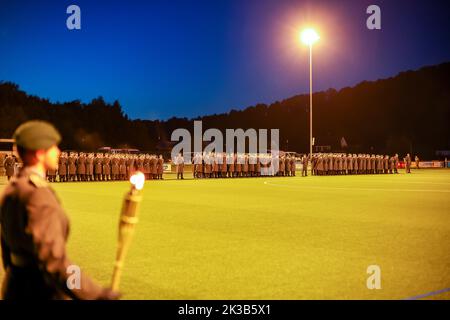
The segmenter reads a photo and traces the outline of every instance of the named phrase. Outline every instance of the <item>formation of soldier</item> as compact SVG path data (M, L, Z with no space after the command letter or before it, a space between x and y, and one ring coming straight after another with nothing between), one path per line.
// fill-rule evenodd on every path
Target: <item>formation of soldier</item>
M262 175L267 176L295 176L296 172L296 164L297 158L291 155L283 154L280 156L273 156L270 154L244 153L212 153L196 153L192 160L192 173L194 178L226 178L249 177L258 177ZM279 165L274 165L276 160ZM178 155L178 160L182 155Z
M324 154L320 153L321 154L314 154L311 163L311 174L316 175L334 175L357 174L379 174L398 173L399 158L397 153L393 156L384 155L354 154L338 154L328 153Z
M193 178L228 178L270 176L295 176L298 162L302 164L302 176L308 176L308 164L311 164L311 175L379 174L398 173L399 159L398 153L393 156L383 155L328 153L315 153L311 159L307 154L297 158L293 155L282 153L278 156L267 154L237 153L196 153L192 159L192 172ZM90 181L111 181L128 180L135 171L140 171L144 173L146 179L163 179L164 167L164 160L162 155L142 154L106 153L62 152L58 161L58 167L47 171L47 178L49 182ZM18 162L14 155L7 155L3 164L6 176L10 179L15 173ZM184 179L185 158L179 153L172 162L176 167L177 179ZM411 172L412 157L408 154L403 160L407 174ZM419 168L419 159L416 155L415 160L416 168ZM273 167L274 160L278 160L278 165Z
M164 165L164 160L162 155L157 156L148 154L127 154L117 153L113 154L105 153L97 153L69 152L71 153L62 152L58 161L58 168L47 171L47 178L50 182L93 181L111 181L128 180L134 172L139 171L143 172L147 180L152 179L163 179Z

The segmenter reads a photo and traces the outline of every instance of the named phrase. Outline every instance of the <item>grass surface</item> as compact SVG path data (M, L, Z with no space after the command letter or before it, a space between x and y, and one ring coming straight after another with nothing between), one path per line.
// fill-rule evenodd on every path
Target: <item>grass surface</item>
M403 174L395 175L226 179L217 180L149 181L145 187L140 217L123 272L121 290L124 299L403 299L450 287L450 170L416 170L410 175ZM122 198L128 187L126 182L53 184L71 220L71 233L68 245L69 256L89 274L105 286L110 282L116 247L118 218L122 203ZM366 286L368 265L380 265L382 290L369 290ZM431 296L431 298L450 299L450 292Z

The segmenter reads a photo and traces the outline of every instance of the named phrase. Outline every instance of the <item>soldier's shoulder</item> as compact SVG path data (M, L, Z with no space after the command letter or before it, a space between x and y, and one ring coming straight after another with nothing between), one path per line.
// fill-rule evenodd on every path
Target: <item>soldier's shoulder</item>
M11 196L17 195L21 201L28 201L25 199L29 199L35 191L41 189L45 189L48 187L48 183L45 180L38 176L25 174L20 174L15 176L9 181L8 185L4 188L2 196L3 200Z
M29 174L28 178L31 184L37 188L47 188L49 187L49 183L42 177L39 175L35 173L30 173L30 176Z

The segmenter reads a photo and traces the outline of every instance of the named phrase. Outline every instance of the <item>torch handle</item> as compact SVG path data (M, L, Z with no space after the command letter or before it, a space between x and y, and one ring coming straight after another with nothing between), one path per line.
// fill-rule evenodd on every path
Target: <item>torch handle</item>
M112 278L112 282L111 287L113 291L118 291L119 287L122 270L125 258L126 255L133 236L135 225L137 222L137 217L138 205L141 200L141 195L130 193L125 197L120 218L119 227L119 234L118 245L116 255L116 260L114 266Z

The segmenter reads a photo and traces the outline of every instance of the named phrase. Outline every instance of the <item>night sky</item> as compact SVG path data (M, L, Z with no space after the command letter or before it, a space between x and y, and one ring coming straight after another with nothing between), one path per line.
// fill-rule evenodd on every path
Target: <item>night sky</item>
M446 1L380 0L293 1L283 0L239 0L122 1L64 0L44 1L0 0L0 81L13 81L28 93L61 102L79 99L85 102L102 95L108 103L118 99L130 118L155 119L166 119L172 116L189 117L223 112L261 103L269 103L309 91L308 49L298 41L299 30L305 26L314 26L322 37L313 49L314 91L351 86L365 80L373 80L393 76L399 72L450 60L450 12ZM368 30L366 26L366 7L374 3L381 7L382 30ZM66 26L66 9L71 3L81 7L81 30L68 30Z

